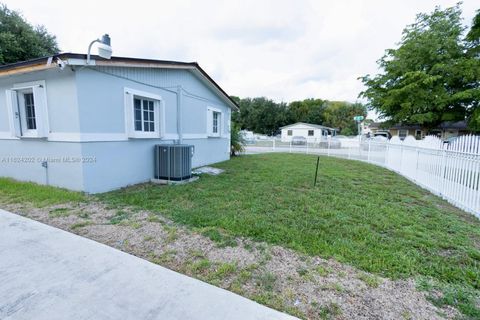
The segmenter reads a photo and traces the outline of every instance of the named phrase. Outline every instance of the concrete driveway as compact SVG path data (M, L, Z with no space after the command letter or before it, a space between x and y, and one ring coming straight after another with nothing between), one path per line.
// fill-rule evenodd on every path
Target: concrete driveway
M210 285L93 241L5 211L0 209L0 319L34 319L38 320L73 319L179 319L183 320L196 319L296 319L230 292Z

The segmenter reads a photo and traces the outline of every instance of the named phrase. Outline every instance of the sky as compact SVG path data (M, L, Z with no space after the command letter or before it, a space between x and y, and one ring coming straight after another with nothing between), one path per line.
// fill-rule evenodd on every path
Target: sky
M456 1L404 0L400 1L374 0L338 0L334 1L314 0L235 0L221 1L213 0L191 1L183 0L89 1L72 2L61 0L2 0L10 9L19 10L30 23L45 25L50 32L56 35L61 51L65 52L86 53L88 44L106 32L111 36L114 56L198 62L228 94L243 97L265 96L279 102L316 98L356 102L363 86L358 77L379 72L376 63L387 48L394 48L400 39L403 27L414 22L417 13L433 11L437 5L443 8L455 5ZM480 8L480 3L475 0L464 0L462 5L464 25L470 25L476 10Z

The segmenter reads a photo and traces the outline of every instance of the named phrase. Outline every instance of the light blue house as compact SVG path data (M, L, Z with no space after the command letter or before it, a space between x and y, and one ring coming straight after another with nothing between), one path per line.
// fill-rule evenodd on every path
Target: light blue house
M68 53L7 65L0 67L0 176L93 193L104 192L128 185L149 181L154 175L154 144L181 143L195 145L195 151L192 161L193 168L226 160L230 154L230 126L231 110L237 108L235 103L206 73L197 63L189 63L114 57L108 61L94 56L87 66L85 55Z

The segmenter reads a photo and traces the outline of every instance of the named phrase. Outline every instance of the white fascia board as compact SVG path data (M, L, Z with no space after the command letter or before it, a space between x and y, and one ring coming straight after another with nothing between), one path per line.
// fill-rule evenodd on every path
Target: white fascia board
M74 58L70 58L68 59L67 60L67 64L73 66L83 66L87 65L87 60L85 59ZM94 66L96 65L96 61L94 59L90 59L88 66Z
M202 72L201 72L196 68L195 67L192 71L194 72L197 77L198 77L213 91L231 108L238 111L238 107L231 101L226 97L224 93L217 88L209 79L204 76Z

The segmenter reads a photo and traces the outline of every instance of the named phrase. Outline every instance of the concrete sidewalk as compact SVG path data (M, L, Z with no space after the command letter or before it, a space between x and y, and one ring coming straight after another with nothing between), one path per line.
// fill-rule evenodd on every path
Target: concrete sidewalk
M0 210L0 319L32 319L41 320L70 319L160 319L164 320L175 319L183 320L196 319L296 319L287 315L268 308L235 294L183 275L104 245L8 212Z

